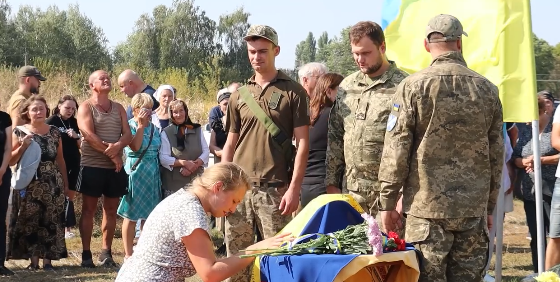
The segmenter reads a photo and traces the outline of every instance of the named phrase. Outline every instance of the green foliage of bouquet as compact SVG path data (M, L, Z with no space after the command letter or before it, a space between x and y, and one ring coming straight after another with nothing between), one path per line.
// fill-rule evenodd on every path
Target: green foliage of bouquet
M306 235L297 239L293 242L289 242L277 249L257 250L250 250L258 252L250 254L240 256L243 257L270 256L289 255L316 254L370 254L381 255L383 252L383 241L387 242L391 244L392 240L383 240L383 236L375 219L366 213L362 214L365 222L355 225L350 225L343 229L329 234L312 234ZM303 243L297 243L314 235L318 237ZM389 246L384 246L392 250L396 250Z

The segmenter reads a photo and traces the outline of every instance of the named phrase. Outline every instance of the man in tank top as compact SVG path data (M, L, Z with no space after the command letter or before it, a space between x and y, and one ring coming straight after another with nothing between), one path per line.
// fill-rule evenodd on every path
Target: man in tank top
M92 96L80 105L77 118L79 127L83 137L81 167L77 182L76 191L82 194L83 203L80 224L80 231L83 249L81 266L91 268L95 267L90 248L94 216L96 212L98 199L103 195L103 221L102 226L103 236L102 249L99 261L100 265L115 267L119 266L113 260L111 252L112 240L114 236L116 221L116 214L120 198L127 193L128 177L123 168L122 152L124 147L130 143L132 136L127 120L126 111L122 105L109 99L109 93L112 87L110 77L106 71L98 70L91 74L88 81L92 92Z

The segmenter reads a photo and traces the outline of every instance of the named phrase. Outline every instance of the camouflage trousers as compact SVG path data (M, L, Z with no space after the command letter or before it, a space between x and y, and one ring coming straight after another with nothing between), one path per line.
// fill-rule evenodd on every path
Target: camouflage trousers
M241 250L245 249L255 243L255 226L265 239L274 236L292 220L292 215L283 216L278 208L282 198L287 189L286 188L253 187L253 189L246 194L244 199L237 207L236 211L232 214L226 217L225 230L225 238L227 253L228 256L236 255ZM225 281L238 282L249 282L251 277L252 263L250 266Z
M422 252L423 257L422 262L423 270L420 275L419 282L453 282L457 281L482 282L488 257L488 246L489 242L486 217L476 218L430 219L420 218L408 215L407 220L405 241L414 244L417 249Z

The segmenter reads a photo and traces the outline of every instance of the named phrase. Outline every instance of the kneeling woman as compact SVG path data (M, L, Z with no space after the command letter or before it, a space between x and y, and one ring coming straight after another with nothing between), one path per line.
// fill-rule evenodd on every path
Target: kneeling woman
M251 264L254 258L242 258L236 256L220 259L216 259L209 233L210 229L207 217L207 212L216 217L222 217L235 211L238 203L242 201L245 194L250 188L247 174L237 165L233 163L219 163L207 169L189 185L168 197L159 204L149 216L145 224L144 229L132 257L126 260L118 274L115 282L156 281L184 281L185 278L198 274L203 281L221 281L235 274ZM248 248L256 250L279 247L283 242L292 239L288 234L282 234L255 244Z

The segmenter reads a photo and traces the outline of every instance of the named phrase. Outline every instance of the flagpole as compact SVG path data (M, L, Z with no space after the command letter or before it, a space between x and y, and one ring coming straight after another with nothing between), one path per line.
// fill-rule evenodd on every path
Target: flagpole
M496 242L495 246L496 250L495 257L496 257L494 274L496 282L500 282L502 278L502 256L503 242L504 212L505 192L509 187L504 187L504 176L502 176L501 184L501 188L499 189L499 193L496 208L496 222L494 222L495 226L496 226L495 231ZM504 175L508 173L508 171L503 171ZM494 250L488 250L491 252Z
M545 229L543 217L543 205L542 188L541 163L540 158L541 154L540 149L540 143L539 120L532 120L532 142L533 150L534 182L535 188L534 190L535 196L537 227L537 243L538 265L538 274L544 272L544 264L545 244L544 229Z

